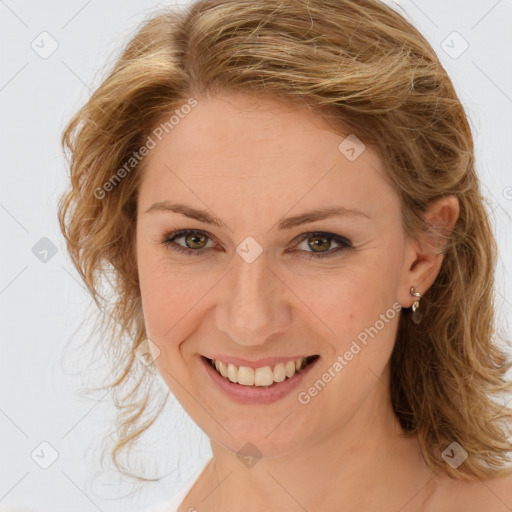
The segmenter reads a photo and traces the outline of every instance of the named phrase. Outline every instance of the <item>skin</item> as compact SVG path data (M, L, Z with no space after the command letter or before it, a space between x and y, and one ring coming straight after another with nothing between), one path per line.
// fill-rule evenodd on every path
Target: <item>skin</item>
M381 161L369 146L355 161L349 161L337 148L346 135L333 132L324 119L306 108L240 94L197 97L199 103L149 153L138 197L136 252L144 317L148 335L160 352L155 364L174 395L210 440L214 458L192 489L180 510L219 511L244 511L425 510L509 510L494 495L512 501L501 481L495 480L492 494L482 483L457 483L433 474L424 464L416 438L405 438L391 408L389 394L389 360L396 337L399 315L395 315L307 406L298 402L296 394L309 388L348 349L355 338L396 303L407 308L415 301L408 291L413 284L422 295L432 285L443 261L438 249L426 239L410 240L402 229L399 197L389 184ZM237 404L208 382L198 356L213 352L254 359L269 356L321 355L317 363L297 391L270 405ZM278 232L275 225L283 218L326 206L356 208L368 216L333 217ZM299 236L314 230L346 237L353 246L323 259L309 259L312 238L299 240ZM199 247L209 247L202 255L184 255L161 243L171 232L183 229L200 229L209 237ZM224 221L226 229L167 211L145 212L154 203L166 200L209 211ZM450 195L431 205L426 219L449 233L459 215L458 201ZM264 252L250 264L235 251L247 236L254 237ZM249 441L263 454L253 467L245 467L236 454ZM183 247L195 241L183 236L174 242ZM323 251L333 250L339 245L333 240Z

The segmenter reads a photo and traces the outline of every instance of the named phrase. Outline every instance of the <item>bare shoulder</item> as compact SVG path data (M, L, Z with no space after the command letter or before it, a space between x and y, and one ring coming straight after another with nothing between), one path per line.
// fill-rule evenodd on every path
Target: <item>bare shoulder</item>
M436 483L437 491L431 506L428 510L449 510L453 512L512 512L512 475L502 477L485 479L474 481L468 481L456 480L444 478Z

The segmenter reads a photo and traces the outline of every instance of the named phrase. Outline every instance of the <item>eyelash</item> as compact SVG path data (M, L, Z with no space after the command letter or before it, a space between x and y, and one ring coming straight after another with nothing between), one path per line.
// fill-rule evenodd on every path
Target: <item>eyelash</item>
M317 259L331 257L342 251L353 247L350 241L343 237L331 233L321 232L309 232L301 235L297 243L298 244L309 238L323 237L340 244L340 246L323 253L316 253L312 251L302 251L307 254L306 258ZM187 248L175 243L174 240L178 239L190 234L204 234L211 240L212 238L209 234L201 230L191 229L181 230L167 234L161 242L165 246L170 248L174 251L190 256L194 254L199 255L210 248L193 249Z

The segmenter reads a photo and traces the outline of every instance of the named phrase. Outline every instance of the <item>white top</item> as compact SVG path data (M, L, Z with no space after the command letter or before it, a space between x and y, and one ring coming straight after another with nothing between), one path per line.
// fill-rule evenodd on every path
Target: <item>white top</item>
M179 507L181 506L184 500L193 486L198 480L212 459L209 459L204 466L198 469L185 483L180 489L179 491L165 501L160 503L145 512L178 512Z

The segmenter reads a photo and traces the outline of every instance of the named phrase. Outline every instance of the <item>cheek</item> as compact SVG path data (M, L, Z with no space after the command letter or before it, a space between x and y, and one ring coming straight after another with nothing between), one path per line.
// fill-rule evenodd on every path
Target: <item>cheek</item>
M208 292L213 288L219 277L213 276L199 276L193 265L186 263L179 265L169 263L162 251L158 251L153 248L139 250L138 266L139 270L139 280L145 325L148 337L157 344L162 352L175 355L179 348L180 344L196 327L201 320L197 317L205 313L202 308L205 303L201 298L208 296Z
M160 257L156 256L157 248L138 248L137 257L141 297L145 323L148 337L156 342L160 346L164 336L170 331L177 320L180 307L184 283L180 283L176 278L176 273L171 273L165 269L165 261Z
M333 331L325 340L330 344L329 354L324 360L318 376L312 388L301 390L306 394L305 401L309 395L319 409L326 411L331 420L330 425L338 425L352 415L366 399L386 368L394 345L399 317L399 305L395 302L389 281L377 280L374 274L363 269L344 275L342 279L334 281L329 289L327 300L319 294L310 295L312 302L311 310L318 311L323 323ZM326 392L322 391L325 385Z
M374 324L381 314L391 307L393 303L393 287L391 283L384 280L383 275L379 272L370 271L371 266L366 264L349 269L351 270L331 275L323 281L318 279L313 287L309 281L304 281L305 288L297 292L312 311L316 314L323 325L328 339L334 340L332 344L341 348L360 333L364 328Z
M180 284L175 280L171 283L157 278L157 274L148 277L145 281L141 278L140 284L143 310L147 333L149 338L159 342L159 344L168 346L179 328L179 322L186 314L191 309L188 305L189 301L184 293L180 291Z
M393 256L386 257L381 253L379 257L368 258L327 281L322 294L317 287L307 295L308 303L329 329L329 335L324 338L330 345L330 354L324 361L322 372L326 382L333 382L324 398L326 407L342 416L347 414L362 401L382 373L388 362L394 345L398 323L400 305L396 301L396 283L398 279L397 265ZM340 403L345 404L340 409Z

